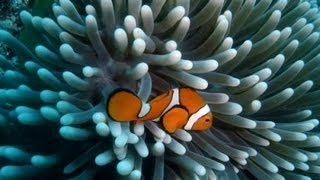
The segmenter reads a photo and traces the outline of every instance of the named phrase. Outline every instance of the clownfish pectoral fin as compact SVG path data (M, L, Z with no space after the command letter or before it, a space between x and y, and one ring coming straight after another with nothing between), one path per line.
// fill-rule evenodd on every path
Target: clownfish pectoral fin
M170 133L174 133L177 129L182 128L187 122L189 114L187 110L182 106L176 105L166 112L161 118L163 126L166 131Z
M107 112L108 114L112 119L116 121L125 122L134 121L138 119L138 115L143 104L139 97L134 93L128 90L122 89L121 89L114 91L109 97L109 98L107 102Z

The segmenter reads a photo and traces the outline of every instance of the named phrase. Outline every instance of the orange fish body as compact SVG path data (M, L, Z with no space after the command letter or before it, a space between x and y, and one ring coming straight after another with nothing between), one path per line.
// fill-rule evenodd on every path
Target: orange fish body
M170 133L174 133L177 129L194 130L206 130L212 126L213 116L208 105L207 105L203 99L194 89L188 88L174 88L152 99L148 104L144 104L136 94L128 90L119 89L115 91L110 96L107 103L107 111L110 117L116 121L123 122L136 121L145 121L149 120L161 122L165 130Z

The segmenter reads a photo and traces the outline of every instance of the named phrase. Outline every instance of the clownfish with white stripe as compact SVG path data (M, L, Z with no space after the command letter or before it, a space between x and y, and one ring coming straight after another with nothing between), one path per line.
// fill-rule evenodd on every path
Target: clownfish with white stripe
M170 133L174 133L178 129L202 131L212 127L213 116L208 105L206 104L204 100L194 89L188 88L174 88L156 97L146 104L142 102L136 94L128 90L122 89L115 90L109 97L107 104L107 112L112 119L119 122L138 122L151 120L152 121L160 121L160 122L165 130Z

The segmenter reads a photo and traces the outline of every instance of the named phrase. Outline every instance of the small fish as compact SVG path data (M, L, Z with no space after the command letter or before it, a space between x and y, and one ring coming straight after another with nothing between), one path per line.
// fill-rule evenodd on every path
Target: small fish
M123 89L119 89L113 92L109 97L107 104L107 111L111 118L119 122L128 122L133 121L135 122L152 120L153 121L160 121L165 130L170 133L174 133L177 129L194 130L206 130L212 126L213 116L208 105L206 104L204 100L194 89L188 88L174 88L156 97L146 104L144 104L136 94L128 90Z

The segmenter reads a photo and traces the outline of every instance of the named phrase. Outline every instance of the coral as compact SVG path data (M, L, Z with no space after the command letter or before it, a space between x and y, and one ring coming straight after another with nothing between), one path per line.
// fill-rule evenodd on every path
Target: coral
M17 35L21 30L22 23L19 21L19 17L18 16L20 11L26 7L26 6L22 1L16 0L0 0L0 29L4 29L14 35ZM1 54L8 56L12 56L10 55L14 53L13 52L6 48L5 44L0 43L0 54Z
M52 5L53 17L33 16L25 10L20 13L21 20L37 37L39 45L30 49L6 31L0 29L0 41L14 49L18 56L10 59L0 55L1 76L0 81L0 135L1 139L0 154L0 178L14 179L38 177L88 179L104 177L117 179L121 176L131 179L163 179L167 177L174 179L234 179L255 177L259 179L309 179L319 177L320 168L319 103L319 66L320 60L319 33L320 19L317 4L296 0L198 0L145 0L107 0L81 1L87 5L78 7L69 0L62 0ZM181 130L169 135L155 122L131 123L121 123L111 120L106 111L106 101L110 93L118 87L127 88L135 92L145 102L163 91L180 86L194 87L208 103L215 117L214 126L205 132L189 132Z

